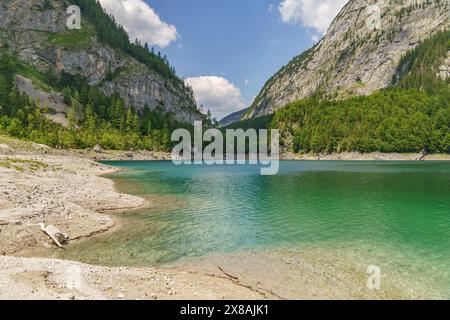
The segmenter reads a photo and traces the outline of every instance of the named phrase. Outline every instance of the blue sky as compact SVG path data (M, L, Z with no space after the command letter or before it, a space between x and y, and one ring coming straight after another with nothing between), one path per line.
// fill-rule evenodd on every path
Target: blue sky
M264 84L271 76L292 58L310 47L322 36L330 22L347 0L116 0L100 0L104 7L115 15L117 19L129 32L131 37L137 37L154 45L156 49L167 55L171 64L175 66L177 73L193 86L198 102L203 104L218 118L237 110L249 106Z

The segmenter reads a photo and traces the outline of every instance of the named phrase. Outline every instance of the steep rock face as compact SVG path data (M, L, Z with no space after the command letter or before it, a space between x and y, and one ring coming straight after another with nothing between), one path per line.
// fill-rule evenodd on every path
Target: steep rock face
M2 0L0 6L0 28L8 30L36 30L44 32L59 32L65 29L66 16L65 11L66 7L63 1L55 1L51 2L53 10L50 10L45 6L46 0Z
M440 66L438 76L442 78L443 80L450 79L450 51L448 51L446 61L445 59L444 63Z
M343 98L353 95L366 95L388 86L402 55L415 47L422 41L438 31L450 29L450 7L449 0L386 0L382 1L350 0L333 22L324 38L315 47L295 58L268 81L244 117L249 118L270 114L290 102L310 96L318 92L332 98Z
M197 111L195 101L173 80L165 78L133 58L98 41L93 28L88 22L82 20L82 29L76 32L75 38L66 28L66 14L67 2L59 0L5 0L0 2L0 46L8 46L20 59L36 68L42 72L52 68L72 74L79 74L85 77L90 85L97 85L108 95L117 92L125 101L128 105L132 105L139 109L146 105L152 108L161 107L168 112L173 112L179 121L191 122L201 119L201 114Z

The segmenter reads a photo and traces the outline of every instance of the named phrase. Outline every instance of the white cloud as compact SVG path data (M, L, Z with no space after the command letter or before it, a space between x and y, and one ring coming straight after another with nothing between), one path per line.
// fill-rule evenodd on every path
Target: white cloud
M239 88L234 85L224 78L215 76L203 76L201 77L196 77L188 78L184 81L193 88L196 100L199 106L203 105L205 113L210 109L212 116L220 120L227 115L236 111L243 109L246 105Z
M281 18L284 23L297 24L301 24L307 27L315 29L323 34L324 34L335 17L348 1L349 0L283 0L279 6L279 11L281 15Z
M244 82L245 85L247 86L250 82L250 80L249 79L245 79Z
M165 47L178 38L178 34L175 26L163 22L155 11L143 0L99 0L101 4L108 13L113 14L117 22L122 25L129 34L131 42L136 38L137 38L143 42L146 42L150 45L157 45L161 47Z

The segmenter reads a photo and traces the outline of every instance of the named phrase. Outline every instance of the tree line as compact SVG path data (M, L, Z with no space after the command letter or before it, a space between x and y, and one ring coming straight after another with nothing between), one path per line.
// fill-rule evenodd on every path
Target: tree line
M295 152L331 153L335 152L356 151L365 153L378 151L383 152L418 152L423 150L434 153L450 153L450 95L449 91L433 97L422 90L412 89L390 88L373 94L367 97L356 97L342 101L307 99L291 103L275 114L270 126L282 130L284 145L291 148Z

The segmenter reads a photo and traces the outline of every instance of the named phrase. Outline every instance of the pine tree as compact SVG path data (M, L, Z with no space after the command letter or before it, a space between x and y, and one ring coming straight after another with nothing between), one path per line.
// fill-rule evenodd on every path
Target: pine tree
M75 92L75 94L71 99L71 105L70 110L68 116L69 123L72 125L76 125L81 118L81 105L79 101L79 96L78 92Z
M136 113L133 115L132 126L132 132L136 134L139 134L140 132L139 127L140 129L140 124L139 117Z
M133 113L131 108L128 108L126 116L126 131L128 132L132 132L133 130Z

